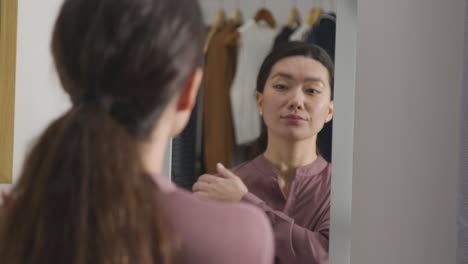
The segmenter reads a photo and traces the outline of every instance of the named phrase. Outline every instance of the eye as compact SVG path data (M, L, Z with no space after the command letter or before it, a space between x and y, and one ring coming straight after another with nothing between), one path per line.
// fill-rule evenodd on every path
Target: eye
M283 84L277 84L273 85L273 89L274 88L277 90L281 90L279 91L283 90L286 90L287 88L287 86Z
M307 94L312 94L310 95L322 93L318 90L313 88L308 88L305 90Z

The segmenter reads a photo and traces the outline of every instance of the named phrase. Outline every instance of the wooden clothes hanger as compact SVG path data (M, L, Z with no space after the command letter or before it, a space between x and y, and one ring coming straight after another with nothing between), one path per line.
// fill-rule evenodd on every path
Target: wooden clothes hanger
M207 36L204 47L204 52L206 53L208 49L210 41L214 35L223 24L225 21L226 17L225 12L223 8L218 9L218 10L214 21Z
M257 23L261 21L263 21L267 23L271 28L275 28L276 26L276 22L271 11L264 7L260 9L259 9L256 14L254 18L255 22Z
M241 12L239 8L235 8L232 13L231 18L234 21L237 26L239 26L243 24L243 17Z
M244 21L243 20L243 16L241 11L239 10L241 9L240 4L240 0L237 0L236 2L235 9L234 7L231 17L231 21L232 19L235 23L237 27L238 26L242 25Z
M323 9L319 7L315 7L310 10L308 18L308 23L310 27L312 27L318 22L320 17L324 12L324 10Z
M288 19L287 26L290 28L295 28L300 26L302 22L301 19L298 9L295 6L291 8L290 13Z

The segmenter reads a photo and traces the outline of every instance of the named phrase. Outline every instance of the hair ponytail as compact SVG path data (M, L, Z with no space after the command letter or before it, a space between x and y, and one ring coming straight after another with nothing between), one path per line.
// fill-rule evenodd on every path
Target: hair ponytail
M0 219L0 262L11 264L61 264L168 263L175 248L169 226L157 201L157 186L143 169L140 145L151 137L155 125L171 100L177 95L192 72L203 63L202 49L205 39L202 15L196 0L65 0L60 9L53 32L51 49L58 75L64 90L76 105L47 128L27 157L18 183L14 188Z
M4 263L14 264L35 263L169 263L172 251L167 224L164 220L155 199L156 186L148 175L144 173L136 140L104 110L98 106L88 105L73 108L49 126L28 155L19 182L13 189L11 195L11 203L7 204L0 220L0 257Z

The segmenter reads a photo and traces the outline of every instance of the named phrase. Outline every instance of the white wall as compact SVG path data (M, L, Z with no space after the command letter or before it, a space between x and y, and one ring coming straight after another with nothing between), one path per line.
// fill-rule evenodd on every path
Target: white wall
M455 263L456 235L456 181L459 170L460 122L461 106L460 102L462 73L464 0L358 0L357 64L355 102L354 143L352 197L351 264L426 264Z
M16 181L24 157L30 146L50 121L64 111L69 105L67 98L61 89L53 65L49 46L53 24L62 0L49 0L45 1L27 0L18 0L17 58L16 73L15 114L13 180ZM10 187L7 185L0 185L0 189Z

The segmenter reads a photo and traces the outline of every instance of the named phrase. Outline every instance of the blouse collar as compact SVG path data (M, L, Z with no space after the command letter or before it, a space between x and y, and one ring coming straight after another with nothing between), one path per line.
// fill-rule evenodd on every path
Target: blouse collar
M300 167L296 169L296 176L311 176L316 175L323 171L329 163L320 155L318 155L317 159L310 163L306 165ZM258 169L264 174L277 176L279 175L279 171L270 161L265 158L264 154L260 154L262 155L257 156L253 161L254 166Z

